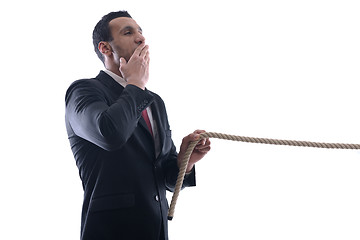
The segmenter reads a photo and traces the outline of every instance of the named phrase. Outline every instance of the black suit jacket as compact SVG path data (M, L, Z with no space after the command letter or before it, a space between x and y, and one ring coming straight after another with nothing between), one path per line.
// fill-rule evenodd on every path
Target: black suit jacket
M154 93L147 90L143 90L133 85L129 85L124 88L102 70L96 78L75 81L68 89L66 93L66 112L65 117L68 136L83 185L84 193L81 227L81 239L86 240L129 239L158 240L162 230L167 240L167 219L168 203L165 194L166 190L173 191L178 173L177 160L177 153L172 139L164 103L160 97ZM141 116L141 112L150 105L160 138L160 153L155 154L154 140L150 133L144 120ZM195 186L195 170L185 178L184 186Z

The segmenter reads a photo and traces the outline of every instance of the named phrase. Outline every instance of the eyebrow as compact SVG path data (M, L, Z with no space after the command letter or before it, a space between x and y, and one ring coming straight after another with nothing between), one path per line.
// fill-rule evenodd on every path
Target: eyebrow
M123 32L127 30L134 30L135 28L131 26L126 26L120 30L122 31L120 32ZM141 27L138 27L138 30L141 32L143 32Z

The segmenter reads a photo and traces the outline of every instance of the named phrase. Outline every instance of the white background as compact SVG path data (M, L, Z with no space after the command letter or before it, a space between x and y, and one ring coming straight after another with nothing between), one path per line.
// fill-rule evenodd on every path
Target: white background
M337 0L267 1L263 0L241 1L44 1L13 1L1 4L1 102L0 239L79 239L82 189L76 166L67 139L64 122L64 97L66 89L76 79L94 77L103 66L93 51L91 35L94 26L103 15L111 11L126 9L142 27L151 51L151 75L148 88L160 94L166 103L175 144L178 148L182 137L197 129L247 136L329 142L360 143L359 85L360 73L360 5L359 1ZM213 139L211 153L197 165L197 187L184 190L180 195L173 221L169 223L170 240L197 239L360 239L360 151L329 150L249 144Z

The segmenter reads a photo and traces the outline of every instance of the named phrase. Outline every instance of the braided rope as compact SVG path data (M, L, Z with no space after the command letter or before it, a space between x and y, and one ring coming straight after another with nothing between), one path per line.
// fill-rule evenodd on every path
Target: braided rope
M168 219L171 220L173 219L175 207L183 182L187 166L192 152L199 141L206 138L215 138L236 141L265 144L282 145L294 146L305 147L324 148L331 149L351 149L353 150L360 149L360 144L355 144L333 143L324 143L304 141L285 140L262 138L246 137L219 133L211 132L205 132L200 134L199 140L190 143L185 153L180 167L178 176L168 214Z

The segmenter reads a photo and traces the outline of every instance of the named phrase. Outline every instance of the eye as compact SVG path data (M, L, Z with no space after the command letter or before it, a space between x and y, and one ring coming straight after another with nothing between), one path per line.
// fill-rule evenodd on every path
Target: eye
M127 31L123 34L126 35L130 35L132 33L129 31Z

